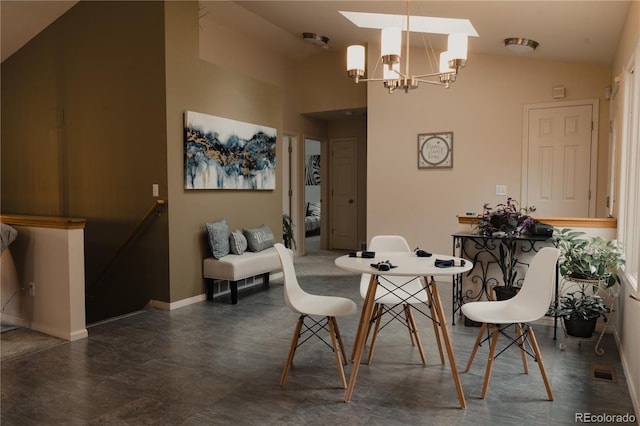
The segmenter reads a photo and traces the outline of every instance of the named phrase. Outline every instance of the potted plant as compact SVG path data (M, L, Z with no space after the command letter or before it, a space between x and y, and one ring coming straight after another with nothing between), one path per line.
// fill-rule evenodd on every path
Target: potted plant
M515 238L531 231L537 221L524 213L518 206L517 201L508 196L506 203L497 205L494 209L488 204L483 205L483 212L476 227L475 234L499 238L498 254L489 252L501 271L503 280L502 285L493 287L493 291L496 295L496 299L503 300L514 296L518 290L517 285L517 273L516 266L518 262L516 255L516 243Z
M294 236L293 228L295 227L291 218L288 214L283 214L283 242L286 248L297 248Z
M587 291L588 285L580 284L578 290L570 292L560 298L559 305L552 310L555 315L563 318L564 328L568 335L576 337L590 338L595 330L597 319L601 316L607 321L605 314L611 311L606 306L603 298Z
M553 240L561 252L559 260L560 272L564 277L585 280L603 281L607 288L621 282L617 272L624 263L624 256L620 244L615 240L606 240L598 236L587 239L581 237L586 233L565 228L562 229L554 229Z
M486 202L483 207L483 212L479 219L478 224L475 229L475 233L480 235L500 237L517 237L530 231L537 221L524 213L524 211L518 207L518 202L510 197L508 197L506 203L502 203L493 208Z
M620 283L620 279L617 273L625 261L621 246L614 240L606 240L600 237L583 238L584 232L564 228L555 230L552 239L560 250L559 267L561 275L567 280L576 284L578 290L565 293L560 299L558 306L552 310L555 315L563 318L565 329L569 335L580 337L590 337L594 331L597 320L602 315L606 322L606 313L611 311L605 304L603 298L596 294L600 288L604 284L605 289ZM589 323L588 325L580 324L576 327L586 327L586 331L574 331L574 323Z

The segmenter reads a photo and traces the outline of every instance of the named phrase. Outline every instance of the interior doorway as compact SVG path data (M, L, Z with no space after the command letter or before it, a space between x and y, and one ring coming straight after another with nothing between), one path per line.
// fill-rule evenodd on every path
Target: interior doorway
M304 215L305 249L306 252L319 250L321 247L322 213L322 176L321 172L322 154L322 143L318 140L307 138L305 140L305 169L304 192Z
M357 242L358 232L357 222L358 216L358 190L357 183L358 171L357 138L352 138L330 139L331 164L330 179L331 230L330 237L330 247L333 249L358 250Z
M595 191L597 167L598 100L574 101L525 106L523 160L523 205L531 215L543 217L595 217Z

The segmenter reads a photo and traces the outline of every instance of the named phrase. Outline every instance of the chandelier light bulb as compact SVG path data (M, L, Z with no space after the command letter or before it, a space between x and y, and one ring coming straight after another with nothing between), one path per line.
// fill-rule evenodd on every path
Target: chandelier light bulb
M468 38L467 34L461 33L453 33L448 36L448 50L451 54L450 59L459 59L466 60L467 58Z
M360 70L364 72L365 68L365 47L361 45L352 45L347 48L347 71L356 70Z
M455 72L455 69L450 68L449 63L449 62L452 58L451 54L449 51L445 51L440 53L439 70L440 73L450 73Z
M399 62L394 64L390 64L390 68L386 66L383 69L383 78L385 81L390 80L395 80L399 79L399 74L400 66Z
M399 63L400 57L402 34L401 29L396 27L382 28L381 35L381 55L385 64Z

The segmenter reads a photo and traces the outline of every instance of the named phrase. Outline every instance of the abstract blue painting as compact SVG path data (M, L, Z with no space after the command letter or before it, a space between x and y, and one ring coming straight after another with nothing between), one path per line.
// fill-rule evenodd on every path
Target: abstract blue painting
M185 189L230 189L271 190L275 189L276 175L276 129L187 110L185 114L184 139L184 157Z

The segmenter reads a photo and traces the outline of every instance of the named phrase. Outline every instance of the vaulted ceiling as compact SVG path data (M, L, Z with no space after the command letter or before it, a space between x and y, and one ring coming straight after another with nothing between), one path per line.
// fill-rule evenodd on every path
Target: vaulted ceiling
M509 37L522 37L536 40L541 44L531 57L575 62L610 64L630 6L630 1L607 0L534 1L421 1L415 0L408 3L410 14L415 15L470 19L480 36L469 40L469 54L477 53L502 55L511 53L504 49L503 39ZM302 32L313 32L329 37L329 50L343 50L350 43L378 43L379 31L359 28L339 14L338 10L400 14L406 14L407 2L403 0L379 1L320 1L316 0L256 1L200 1L200 19L211 20L218 24L239 27L273 49L295 59L299 59L317 52L318 48L302 41ZM2 61L7 58L48 25L77 3L77 1L18 1L2 0L0 4ZM434 36L426 40L438 50L444 47L444 36ZM423 44L423 39L416 36L414 40Z

